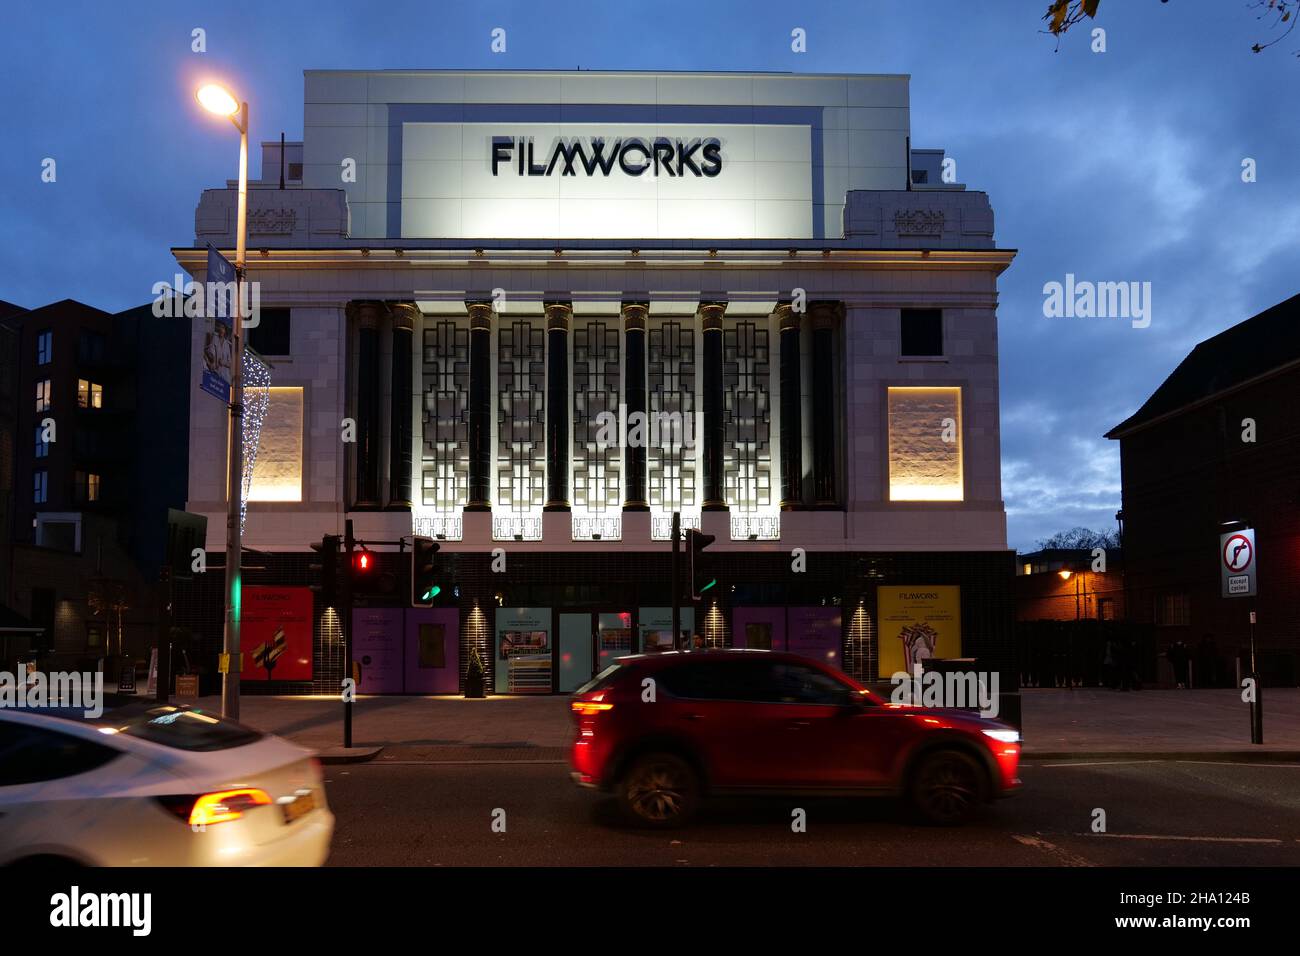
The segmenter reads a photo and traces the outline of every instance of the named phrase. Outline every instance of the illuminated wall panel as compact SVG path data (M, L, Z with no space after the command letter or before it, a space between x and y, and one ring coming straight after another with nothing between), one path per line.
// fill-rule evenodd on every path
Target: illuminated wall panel
M458 540L462 537L461 515L468 496L469 361L468 318L447 316L427 319L422 335L421 378L421 472L420 491L412 510L416 533Z
M889 497L891 501L963 501L963 474L961 420L961 389L957 387L890 387L888 391L889 441Z
M304 436L304 391L302 387L269 387L269 401L261 429L247 500L251 502L298 502L302 500Z

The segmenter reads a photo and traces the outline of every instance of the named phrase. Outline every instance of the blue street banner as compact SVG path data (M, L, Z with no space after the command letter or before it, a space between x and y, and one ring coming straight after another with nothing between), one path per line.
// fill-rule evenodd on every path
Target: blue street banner
M203 297L206 326L203 354L201 389L224 402L230 402L231 372L233 353L233 305L236 294L236 272L234 266L213 247L208 245L207 272Z

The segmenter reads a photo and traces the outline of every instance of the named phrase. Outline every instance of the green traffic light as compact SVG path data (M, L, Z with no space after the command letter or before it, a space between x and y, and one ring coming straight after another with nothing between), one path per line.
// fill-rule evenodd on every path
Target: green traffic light
M700 590L701 594L702 593L713 587L717 583L717 579L711 579L709 583L703 586Z
M440 593L441 589L440 587L435 585L423 595L422 600L430 600L435 597Z

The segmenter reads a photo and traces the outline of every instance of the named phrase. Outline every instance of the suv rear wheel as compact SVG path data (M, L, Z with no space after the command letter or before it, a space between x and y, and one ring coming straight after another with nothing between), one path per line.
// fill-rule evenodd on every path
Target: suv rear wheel
M909 794L911 805L925 822L947 826L957 825L968 821L975 813L983 801L984 777L981 769L973 758L960 750L943 749L924 756L913 775Z
M699 777L689 763L672 753L657 752L642 755L634 759L620 780L617 789L618 801L626 817L639 825L658 828L667 828L682 825L694 815L699 799Z

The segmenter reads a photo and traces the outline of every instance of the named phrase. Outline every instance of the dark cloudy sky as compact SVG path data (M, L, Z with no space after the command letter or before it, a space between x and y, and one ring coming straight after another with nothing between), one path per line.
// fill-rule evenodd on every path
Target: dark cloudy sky
M1258 56L1249 46L1278 36L1248 0L1102 0L1097 25L1106 29L1106 53L1092 53L1087 23L1057 44L1039 30L1047 0L821 0L682 2L675 0L335 2L52 2L7 5L0 48L7 93L0 170L0 298L30 307L68 296L113 311L149 301L151 285L176 271L167 247L191 242L198 191L234 175L236 145L230 131L198 114L191 95L199 74L224 73L256 104L254 138L301 137L304 68L555 68L910 73L913 146L942 146L957 160L959 180L992 196L999 245L1021 250L1001 283L1000 316L1004 492L1012 547L1025 550L1053 531L1080 524L1110 530L1120 497L1117 447L1100 436L1139 405L1194 343L1300 290L1300 79L1300 30ZM1152 282L1153 318L1148 329L1117 320L1044 318L1042 285L1068 273L1090 280ZM489 32L507 29L508 53L489 53ZM40 183L41 160L57 158L58 183ZM790 31L807 29L808 53L790 52ZM194 27L207 30L207 54L190 52ZM1258 182L1240 181L1245 157L1257 161Z

